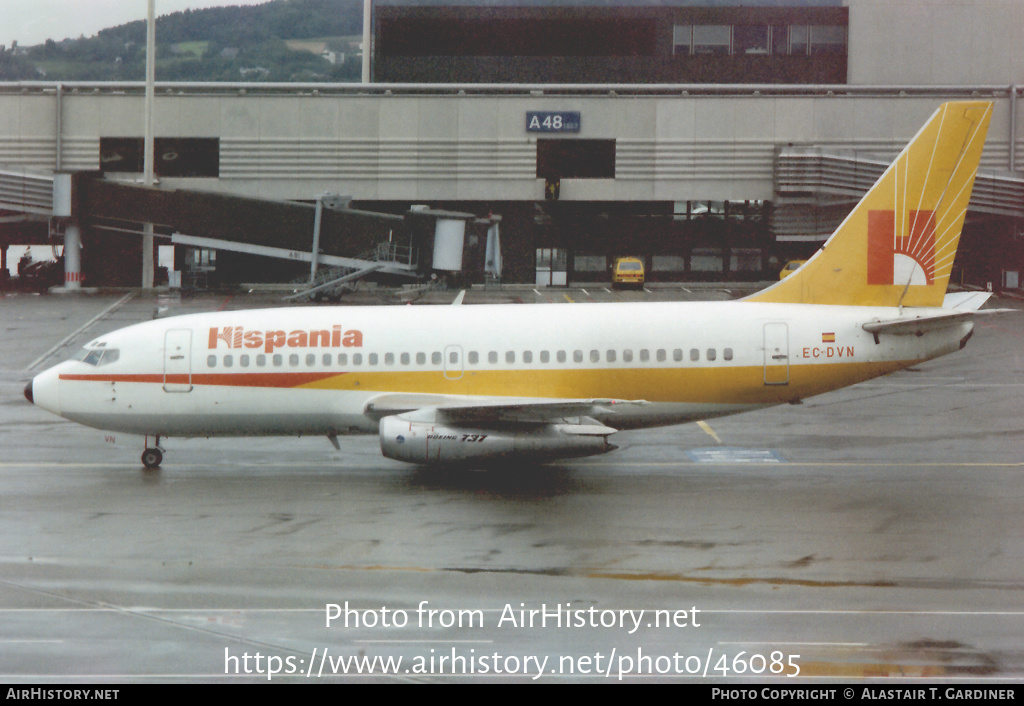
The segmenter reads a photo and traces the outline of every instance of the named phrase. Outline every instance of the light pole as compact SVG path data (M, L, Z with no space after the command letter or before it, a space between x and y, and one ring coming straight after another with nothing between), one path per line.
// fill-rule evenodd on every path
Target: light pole
M153 108L155 91L155 0L148 0L147 30L146 74L144 117L144 169L143 182L145 187L152 187L155 181L154 174ZM154 287L154 247L153 224L148 222L144 226L142 246L142 287L147 289Z
M361 78L363 84L370 84L370 63L371 35L370 31L372 10L372 0L364 0L363 15L363 36L362 59L362 73Z

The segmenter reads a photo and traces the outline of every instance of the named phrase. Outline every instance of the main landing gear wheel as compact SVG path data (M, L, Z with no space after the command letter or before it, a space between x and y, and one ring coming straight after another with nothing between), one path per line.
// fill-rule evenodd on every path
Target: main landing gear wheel
M163 455L160 446L160 436L156 436L154 447L148 447L148 435L145 441L146 447L141 457L141 461L146 469L154 469L159 467L162 461Z
M159 467L162 461L162 452L156 448L146 448L141 457L141 460L144 466L148 469L154 469Z

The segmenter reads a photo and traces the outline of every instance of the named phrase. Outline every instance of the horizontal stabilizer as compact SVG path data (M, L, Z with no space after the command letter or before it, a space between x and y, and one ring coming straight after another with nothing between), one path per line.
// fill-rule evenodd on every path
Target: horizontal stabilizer
M945 295L942 305L942 309L952 310L954 309L962 311L977 311L987 302L992 295L992 292L980 291L969 291L967 292L950 292Z
M932 314L918 315L883 321L870 322L862 325L863 329L873 334L906 335L922 336L926 333L966 321L971 321L980 316L1017 312L1013 309L992 309L976 311L968 310L955 309Z

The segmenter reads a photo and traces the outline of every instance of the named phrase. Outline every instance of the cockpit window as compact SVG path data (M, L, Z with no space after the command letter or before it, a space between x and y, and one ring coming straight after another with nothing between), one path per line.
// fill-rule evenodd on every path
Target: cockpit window
M115 362L119 357L119 349L104 349L100 348L96 349L83 348L77 352L73 359L95 366L100 366Z

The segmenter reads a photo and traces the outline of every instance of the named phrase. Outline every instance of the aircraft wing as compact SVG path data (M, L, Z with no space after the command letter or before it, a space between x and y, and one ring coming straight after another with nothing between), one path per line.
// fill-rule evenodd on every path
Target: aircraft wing
M616 405L641 405L649 403L641 400L624 400L607 398L560 400L548 400L532 398L479 398L436 395L416 395L388 394L373 399L366 405L365 412L368 416L376 418L400 414L409 419L424 417L423 421L441 421L451 423L490 423L499 422L522 423L548 423L570 418L613 412Z
M440 462L481 462L512 457L548 460L589 456L609 452L618 447L608 439L617 429L593 418L595 414L606 419L613 406L646 402L609 399L570 399L465 397L441 395L384 394L366 403L365 414L379 418L381 449L385 457L419 464Z

